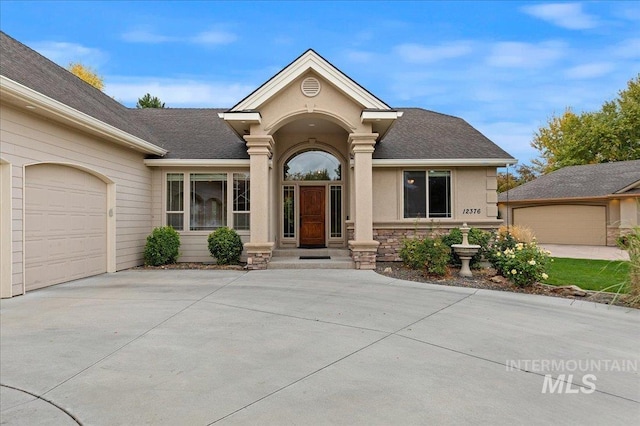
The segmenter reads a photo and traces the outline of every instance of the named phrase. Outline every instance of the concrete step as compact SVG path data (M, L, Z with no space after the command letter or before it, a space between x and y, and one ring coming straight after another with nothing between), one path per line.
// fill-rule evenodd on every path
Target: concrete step
M312 249L296 248L294 249L277 249L273 251L271 260L268 265L267 269L354 269L355 266L347 249L326 248ZM300 259L301 256L307 256L330 257L329 259Z
M354 262L349 258L344 259L316 260L301 260L297 258L280 258L274 259L273 257L268 264L267 269L355 269Z

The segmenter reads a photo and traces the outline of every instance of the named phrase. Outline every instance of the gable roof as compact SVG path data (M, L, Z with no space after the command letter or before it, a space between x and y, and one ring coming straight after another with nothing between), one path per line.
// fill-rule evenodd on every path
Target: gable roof
M514 158L464 120L460 118L418 108L397 108L404 113L380 142L376 146L373 155L373 159L419 159L423 158L434 159L496 159L514 162Z
M601 197L616 194L638 194L634 187L640 186L640 160L626 161L565 167L505 192L499 194L499 201L504 202L508 200L513 201L570 198L580 198Z
M392 110L389 106L338 69L312 49L309 49L229 110L233 112L256 110L272 96L309 70L312 70L335 86L344 93L360 104L366 109L385 110Z

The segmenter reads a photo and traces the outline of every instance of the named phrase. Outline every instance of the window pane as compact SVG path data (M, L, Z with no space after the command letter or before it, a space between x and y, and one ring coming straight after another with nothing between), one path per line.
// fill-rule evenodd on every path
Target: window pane
M427 217L426 212L426 177L424 171L404 171L404 218L423 218Z
M167 211L183 211L183 173L173 173L171 174L167 174Z
M211 230L222 226L226 226L226 174L191 174L190 214L190 230Z
M172 226L175 230L183 230L184 214L182 213L168 213L167 216L167 224L168 226Z
M249 230L250 228L250 213L246 212L241 212L243 213L234 213L234 229L239 230Z
M329 153L324 151L315 150L313 151L308 151L297 154L290 158L284 166L284 180L304 181L313 180L327 180L334 181L341 180L341 166L340 162L336 157Z
M295 238L295 218L294 214L295 208L295 186L283 186L283 237L288 238Z
M246 212L250 211L250 199L249 194L250 186L249 173L234 173L233 176L233 196L233 211L242 211Z
M341 205L342 187L340 186L330 186L330 200L331 224L331 228L330 237L338 238L342 236L342 203Z
M451 205L450 182L450 172L446 171L429 171L429 217L442 218L447 218L451 217Z

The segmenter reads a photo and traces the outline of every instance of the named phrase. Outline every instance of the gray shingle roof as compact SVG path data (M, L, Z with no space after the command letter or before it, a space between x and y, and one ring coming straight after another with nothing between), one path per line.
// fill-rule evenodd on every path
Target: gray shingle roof
M13 38L0 31L0 73L6 77L75 109L151 143L155 143L156 139L151 131L133 119L127 108L102 92Z
M640 184L640 160L596 164L566 167L545 175L499 195L499 200L503 202L507 200L507 196L510 201L567 198L584 198L604 196L617 193L633 184Z
M461 118L434 112L418 108L398 108L397 111L403 111L403 116L397 120L381 142L377 143L373 158L378 159L414 159L418 158L441 159L460 159L464 158L481 159L512 159L513 157L503 150Z
M219 118L217 114L227 109L176 109L170 108L160 109L146 108L144 109L130 109L129 113L139 121L145 124L155 132L158 140L158 144L169 151L163 158L180 159L248 159L245 141L240 138L223 119Z
M228 109L129 109L21 43L0 31L0 73L8 78L126 132L167 149L169 153L163 158L186 159L248 159L244 141L216 114ZM418 108L398 109L404 113L377 145L373 157L377 159L511 159L512 157L462 119Z

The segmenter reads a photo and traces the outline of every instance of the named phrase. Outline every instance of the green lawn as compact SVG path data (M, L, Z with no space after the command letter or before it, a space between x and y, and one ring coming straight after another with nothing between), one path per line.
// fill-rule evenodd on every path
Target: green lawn
M588 290L618 292L620 287L619 285L626 282L629 274L629 262L623 261L592 260L586 259L553 258L553 262L549 263L547 273L549 277L545 282L546 284L557 285L576 285L583 289ZM623 288L622 293L627 291Z

